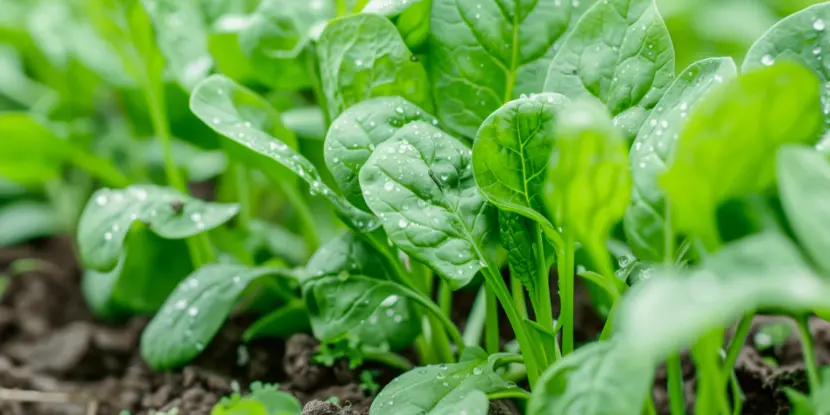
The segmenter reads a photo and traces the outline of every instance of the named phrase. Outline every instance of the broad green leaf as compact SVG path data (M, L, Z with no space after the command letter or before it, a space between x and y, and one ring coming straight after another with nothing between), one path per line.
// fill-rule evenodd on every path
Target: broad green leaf
M483 350L477 347L467 347L462 355L458 363L450 364L431 365L410 370L392 381L376 397L369 411L369 415L383 415L387 414L404 415L414 415L428 413L435 410L437 414L446 412L441 407L450 403L455 399L461 399L462 394L475 392L490 393L507 390L516 386L502 379L495 371L498 367L520 358L516 355L501 353L488 356ZM440 402L451 395L443 404ZM470 415L478 414L471 411Z
M557 148L550 158L550 163L547 170L547 183L545 189L545 201L549 211L553 213L557 224L564 227L583 243L595 260L599 260L598 254L605 252L604 246L612 227L621 219L630 200L631 179L628 171L627 142L621 133L614 125L606 109L594 99L575 102L559 114L556 131Z
M412 7L408 7L401 11L394 19L395 24L405 43L413 52L418 53L422 50L430 35L430 16L432 4L432 0L419 0L414 2L409 2Z
M410 256L428 265L447 281L454 290L466 285L482 267L487 266L484 248L496 231L496 213L481 196L475 183L471 166L471 151L460 142L428 123L416 121L406 125L391 138L378 146L360 172L360 183L367 204L378 217L391 241Z
M666 205L665 197L657 179L666 171L668 161L674 152L681 129L689 114L706 95L710 93L721 84L736 77L737 69L731 58L712 58L698 61L684 70L667 91L639 131L629 154L629 161L633 182L632 201L625 213L624 219L626 236L631 248L639 258L655 261L662 261L664 257Z
M818 141L823 121L819 93L819 81L811 71L799 65L791 63L782 63L744 74L703 98L682 129L668 169L658 180L670 203L671 219L678 231L702 240L712 250L720 243L715 216L718 205L729 199L766 191L775 184L775 155L779 146L788 143L812 144Z
M259 338L267 337L286 338L292 335L298 333L306 332L312 328L309 319L307 310L302 302L297 301L285 305L268 314L261 317L248 327L243 334L243 339L246 343Z
M380 279L387 279L391 271L387 269L387 265L374 248L353 232L345 232L320 247L308 261L306 268L306 274L310 277L314 277L326 275L338 275L344 271L354 274L367 276Z
M55 211L49 204L28 200L21 200L0 206L0 247L15 245L36 238L54 235L62 230L61 221Z
M26 24L29 34L34 42L43 53L49 62L57 68L65 70L70 57L71 47L67 38L66 34L71 24L71 11L69 2L53 1L38 1L27 14Z
M488 414L490 404L487 395L478 390L454 389L438 402L427 414L432 415L455 415L459 414L474 415L484 415ZM396 413L394 409L388 408L390 413Z
M15 182L26 184L39 184L59 176L71 152L71 145L65 140L57 136L41 122L26 113L5 113L0 115L0 176Z
M572 354L553 364L539 380L529 403L527 415L555 414L560 415L603 415L636 414L642 413L645 396L651 391L654 366L650 360L639 358L637 353L619 341L605 341L581 347Z
M278 137L274 137L260 113L263 104L261 98L251 98L251 93L224 76L215 75L206 79L196 88L191 96L190 107L195 115L214 130L229 139L248 148L253 152L271 159L288 169L307 182L313 191L321 195L332 204L341 218L351 226L362 231L369 231L379 226L374 217L356 208L341 196L324 184L314 165ZM252 102L257 111L252 112L248 109Z
M156 43L167 61L168 67L180 85L186 90L190 91L203 79L208 76L213 64L211 55L208 50L208 30L199 6L198 0L140 0L154 25Z
M548 162L556 142L555 136L558 113L569 103L569 99L557 94L536 94L509 102L490 115L483 123L476 136L473 148L473 167L476 183L484 196L493 204L501 209L518 213L548 228L553 227L542 212L542 196Z
M269 256L275 256L283 259L291 264L298 265L305 262L308 258L309 254L303 238L295 234L276 223L266 221L258 219L252 219L249 224L248 234L244 244L248 252L254 254L263 253Z
M251 393L247 396L241 396L237 391L229 398L223 398L212 408L211 415L300 415L302 412L302 407L297 398L285 391L278 390L276 384L271 385L255 382L251 384Z
M772 309L777 313L797 314L830 307L830 283L814 274L803 260L794 244L785 237L774 233L764 233L748 237L725 246L713 256L708 258L697 268L689 271L655 269L647 282L641 282L623 298L616 321L620 336L630 343L640 356L649 357L658 361L673 352L689 345L704 334L714 329L724 328L749 312Z
M94 193L85 207L78 224L77 241L80 258L86 267L100 271L112 270L122 253L127 235L135 222L142 222L154 233L166 239L183 239L206 231L221 225L237 214L238 206L234 204L222 204L205 202L180 193L174 189L149 185L135 185L123 190L101 189Z
M824 2L812 6L791 15L780 21L756 41L745 57L742 70L746 71L771 65L778 60L794 60L813 70L825 84L830 76L830 68L824 63L824 59L830 59L830 47L826 47L830 39L830 30L826 30L830 22L830 3ZM821 96L825 122L825 126L830 125L830 87L824 85L821 89Z
M545 262L545 258L539 259L534 245L536 241L533 235L535 234L534 223L530 220L513 212L499 210L498 215L500 243L508 252L508 263L511 278L518 278L530 293L531 300L539 297L539 260ZM547 269L547 263L544 268Z
M167 299L159 312L150 322L142 333L141 342L141 353L145 361L156 370L165 370L175 368L188 362L202 352L224 323L237 301L237 297L250 284L259 278L271 275L277 275L283 278L292 278L283 270L272 268L250 268L241 265L221 264L211 264L198 269L186 279L182 281Z
M81 20L74 23L69 32L64 34L73 50L73 56L83 65L102 78L105 82L118 87L135 87L135 81L130 76L118 54L110 43L99 34L89 22Z
M285 0L263 0L251 16L251 22L244 30L240 32L239 41L242 48L248 56L259 54L267 58L278 59L296 59L311 40L310 33L314 26L322 24L335 17L334 2L329 0L313 0L307 1Z
M433 0L428 62L439 119L451 129L467 137L473 137L484 119L507 102L520 96L541 91L546 70L562 36L566 33L576 12L573 5L579 2L563 1L484 0L477 1Z
M325 147L325 156L326 164L344 195L353 205L365 210L369 209L364 200L359 181L359 172L379 144L389 139L399 130L410 122L421 121L437 124L437 120L417 106L399 97L378 97L357 104L343 112L332 124L326 136Z
M386 18L373 14L361 14L333 20L324 30L318 42L317 47L323 89L327 102L330 118L334 119L346 109L369 98L381 96L399 96L427 110L432 109L426 72L423 66L410 52L393 24Z
M24 70L22 59L18 51L10 46L0 45L0 98L7 98L20 106L19 110L29 109L36 113L49 113L59 98L56 91L30 78Z
M799 146L786 146L779 149L776 169L780 198L789 223L801 244L820 269L826 273L830 272L830 258L826 255L830 248L830 229L827 225L830 221L830 166L824 156L812 148Z
M633 137L674 79L675 61L674 52L669 33L658 11L654 0L609 0L598 2L585 13L560 47L548 70L544 91L560 93L572 99L593 95L605 103L616 122L629 137Z

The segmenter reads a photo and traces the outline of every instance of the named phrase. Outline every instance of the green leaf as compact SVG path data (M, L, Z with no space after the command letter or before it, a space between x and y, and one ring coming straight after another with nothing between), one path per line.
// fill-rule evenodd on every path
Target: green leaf
M535 239L531 236L535 234L534 223L530 220L518 214L508 211L498 210L499 232L501 244L508 252L508 264L511 278L518 278L528 291L531 299L537 298L540 292L538 266L540 260L546 263L544 258L539 259L534 248ZM547 249L552 251L552 247Z
M45 203L27 200L21 200L0 206L0 247L15 245L36 238L54 235L62 230L61 221L51 206Z
M309 260L306 266L306 274L310 277L338 275L344 271L354 274L363 275L380 279L387 279L391 272L383 259L374 248L353 232L346 232L331 240L319 248Z
M243 340L247 342L264 337L285 338L297 333L306 332L311 329L311 326L306 308L302 302L291 302L258 319L246 329L243 335Z
M324 114L320 108L316 106L307 106L289 109L283 113L282 119L286 127L301 138L312 140L324 140L326 135Z
M678 231L700 239L712 250L719 244L715 215L718 205L729 199L766 191L775 183L775 155L779 146L786 143L816 143L822 124L819 94L819 81L811 71L793 63L783 63L744 74L705 97L691 114L681 133L668 169L658 180L670 203L672 221Z
M496 228L495 212L480 195L474 181L471 165L471 151L461 143L430 124L416 121L408 124L387 141L379 145L360 172L360 181L367 204L378 217L391 241L410 256L428 265L447 281L454 290L466 285L486 263L484 249Z
M19 183L30 184L39 184L51 179L59 177L71 151L71 145L65 140L58 137L40 121L25 113L5 113L0 115L0 176Z
M414 2L409 2L412 7L408 7L401 11L393 20L405 43L409 48L417 53L423 48L429 37L430 33L430 15L432 4L432 0L418 0Z
M248 148L253 152L271 159L288 169L307 182L313 191L321 195L332 204L341 218L351 226L362 231L371 231L379 225L374 217L356 208L345 199L325 185L313 164L279 138L274 137L259 114L265 103L249 91L238 85L228 78L220 75L215 75L206 79L196 88L191 96L190 107L195 115L214 130L229 139ZM252 102L257 111L249 111Z
M299 401L292 394L277 389L277 385L263 385L258 382L251 383L251 390L250 395L242 397L237 391L229 397L222 398L211 410L211 415L299 415L303 412Z
M78 224L77 239L79 255L84 265L89 268L100 271L112 270L124 248L124 242L134 222L142 222L157 235L167 239L183 239L217 227L231 219L238 211L238 206L234 204L222 204L205 202L180 193L174 189L148 185L135 185L123 190L117 190L104 188L95 192L85 207Z
M410 52L393 24L386 18L373 14L361 14L333 20L324 30L317 44L323 90L327 101L330 118L334 119L346 109L369 98L381 96L399 96L427 110L431 109L427 75L423 66Z
M255 280L270 275L278 275L284 278L292 277L283 270L272 268L250 268L241 265L221 264L212 264L200 268L179 284L173 293L168 297L160 311L149 323L142 334L141 341L141 353L146 362L156 370L166 370L185 364L202 352L221 327L237 301L239 294Z
M527 415L557 414L562 415L609 415L642 413L645 397L650 391L655 366L647 359L639 358L635 351L616 341L605 341L584 346L551 366L539 380L528 405Z
M824 62L825 58L830 59L830 48L826 47L830 39L830 30L826 30L830 22L830 3L824 2L812 6L791 15L778 22L754 43L746 55L742 68L744 72L754 69L770 65L779 60L794 60L813 70L823 80L830 78L830 68ZM826 85L820 89L825 122L825 126L830 125L830 89Z
M790 225L801 244L813 260L824 273L830 272L830 259L826 254L830 248L830 230L824 225L830 222L830 166L822 154L811 148L793 145L783 147L778 151L777 167L778 187L782 205L787 216Z
M433 0L428 62L439 119L451 129L467 137L473 137L484 119L506 102L525 94L542 91L545 72L561 37L566 33L576 12L571 1L483 0L479 1Z
M212 58L208 50L208 31L197 0L140 0L154 25L156 43L167 61L168 67L180 85L189 92L203 79L208 76L213 64Z
M634 287L623 299L616 320L620 335L642 356L648 356L657 361L686 346L713 329L724 328L750 311L771 310L777 313L796 314L830 307L830 283L815 275L804 262L795 246L784 236L772 232L748 237L723 247L719 252L705 260L698 268L688 271L654 269L650 278Z
M249 56L260 55L265 58L285 60L297 58L310 42L312 28L318 25L324 24L335 17L334 1L324 0L302 1L288 0L263 0L251 16L249 25L239 33L239 41L243 51Z
M611 229L622 217L629 202L631 181L628 170L626 140L614 125L606 109L594 99L575 102L559 114L556 132L557 148L551 157L547 172L547 184L545 190L545 201L549 211L553 213L557 224L571 231L576 239L584 244L596 262L600 258Z
M736 77L737 70L731 58L712 58L702 60L694 63L682 72L665 94L638 133L629 154L630 167L634 185L632 195L632 201L625 213L625 231L630 247L639 258L655 261L662 261L664 257L666 204L665 196L657 181L666 169L668 161L673 155L680 132L688 115L706 95L711 93L725 81L729 81Z
M379 14L387 17L391 17L399 15L410 8L425 1L426 0L368 0L361 13L370 13Z
M369 411L369 415L383 415L387 414L404 415L413 415L426 413L445 414L452 403L468 393L481 392L486 394L515 388L515 384L505 381L494 371L500 366L520 358L516 355L503 353L488 356L483 350L477 347L467 347L457 364L449 364L431 365L414 369L396 378L381 391L375 399Z
M379 144L389 139L404 126L413 121L422 121L437 124L437 120L417 106L399 97L378 97L357 104L343 112L333 123L326 136L325 147L325 156L326 164L344 195L353 205L365 210L369 209L364 200L359 181L359 172Z
M473 169L476 181L482 194L493 204L504 210L518 213L533 220L546 228L553 227L542 212L542 194L548 162L556 141L555 134L557 115L570 101L559 94L535 94L509 102L488 117L478 130L473 148Z
M605 103L616 122L629 137L633 137L673 80L675 60L670 35L658 11L654 0L608 0L598 2L584 14L559 49L548 70L544 91L560 93L572 99L593 95Z

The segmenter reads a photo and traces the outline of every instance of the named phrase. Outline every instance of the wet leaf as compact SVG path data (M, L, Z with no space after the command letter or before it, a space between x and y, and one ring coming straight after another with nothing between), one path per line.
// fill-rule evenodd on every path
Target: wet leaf
M311 41L311 30L317 25L324 24L335 17L334 1L324 0L296 1L292 0L263 0L250 17L250 23L240 34L239 41L242 48L248 56L260 55L265 58L285 60L297 58Z

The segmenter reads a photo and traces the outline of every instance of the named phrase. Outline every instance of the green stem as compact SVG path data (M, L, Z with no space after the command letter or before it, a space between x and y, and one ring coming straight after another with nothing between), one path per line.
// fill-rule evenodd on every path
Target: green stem
M529 392L519 388L514 388L512 389L504 390L490 393L486 394L489 400L505 399L518 399L529 400L531 396Z
M742 413L742 409L745 396L741 387L739 383L736 375L733 371L730 375L730 382L732 390L733 408L732 415L739 415Z
M667 380L667 387L669 395L670 411L671 415L685 415L685 400L683 383L682 366L679 353L675 353L668 358L666 362Z
M420 304L435 317L440 324L444 326L445 330L456 344L458 348L458 354L461 355L465 347L463 339L457 328L452 322L432 300L415 290L402 286L398 287L402 290L405 295ZM437 330L439 326L437 325L432 327Z
M231 171L234 176L235 182L235 188L240 209L238 217L239 221L239 226L243 229L249 229L253 214L253 208L251 198L250 184L249 182L248 173L244 166L240 164L235 164Z
M801 339L802 350L804 363L808 378L810 389L814 393L820 389L820 377L818 372L812 336L810 332L808 318L807 316L803 316L796 319L798 328Z
M547 329L553 329L553 315L550 288L550 273L546 263L546 259L544 249L544 240L542 232L542 226L536 223L535 228L535 254L537 258L537 272L540 283L537 304L539 309L534 309L537 322Z
M513 299L515 306L519 312L520 315L524 318L528 317L526 301L525 300L525 294L524 287L521 281L517 278L511 277L510 282Z
M573 317L574 299L574 242L573 237L568 233L564 233L564 243L560 250L557 266L558 270L560 303L560 318L562 321L563 340L562 341L562 351L564 357L572 352L574 348L574 321Z
M754 315L753 313L747 313L740 321L728 345L727 350L726 357L723 364L723 369L722 376L724 387L725 387L728 381L739 356L740 351L744 344L749 333Z
M307 202L300 194L292 183L278 180L271 178L278 184L289 203L294 209L300 223L299 229L302 229L304 241L308 252L315 252L319 246L316 225Z
M447 316L451 318L452 304L452 291L447 283L442 279L441 279L439 283L438 300L443 313Z
M367 349L369 350L364 349L362 353L364 358L368 360L384 364L390 367L399 369L402 371L406 371L411 370L414 366L409 360L404 357L392 352Z
M486 317L485 340L485 347L488 353L491 354L498 353L500 346L500 339L498 313L498 305L496 297L489 285L485 284L486 294Z
M464 328L463 337L465 344L472 345L480 345L482 333L484 331L486 315L486 303L487 291L486 284L480 288L476 297Z

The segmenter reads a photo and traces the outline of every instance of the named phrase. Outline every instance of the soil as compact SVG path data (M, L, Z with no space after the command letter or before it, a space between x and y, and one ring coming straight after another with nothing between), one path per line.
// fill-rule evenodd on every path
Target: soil
M94 319L84 302L79 287L81 273L69 238L51 238L0 250L0 273L11 277L6 290L0 293L0 415L110 415L126 410L135 415L177 409L180 415L207 415L219 399L256 381L278 383L281 389L292 393L305 405L303 413L307 415L355 415L367 413L373 397L360 387L359 372L349 369L346 362L338 362L331 368L310 363L319 344L309 335L297 335L287 340L259 340L246 345L240 342L241 334L250 320L233 319L227 323L202 355L189 366L170 372L152 372L142 360L138 351L138 340L147 320L143 316L114 324ZM761 351L754 344L755 333L761 325L784 320L774 317L757 317L747 343L741 354L735 369L746 397L743 414L784 414L790 412L787 400L781 391L782 385L804 390L806 386L799 341L793 336L781 345ZM602 320L594 313L584 286L578 283L575 314L577 322L576 341L590 341L602 330ZM820 364L830 364L830 323L818 319L811 321L816 343L816 355ZM659 413L668 413L664 369L659 369L655 379L654 396ZM689 412L693 414L694 368L686 356L683 367ZM475 294L460 291L453 302L461 326ZM400 373L387 367L367 367L379 374L378 382L383 385ZM491 413L516 414L515 406L508 402L499 402L491 407ZM509 323L502 318L502 336L511 338ZM326 402L336 396L340 405Z

